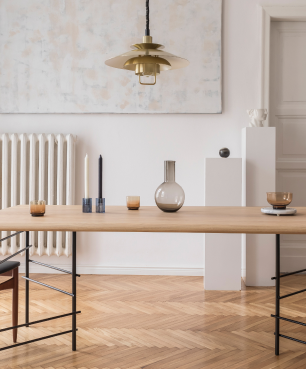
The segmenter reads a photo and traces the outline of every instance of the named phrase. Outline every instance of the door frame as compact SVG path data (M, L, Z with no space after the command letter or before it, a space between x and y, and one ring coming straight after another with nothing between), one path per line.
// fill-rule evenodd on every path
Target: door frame
M261 108L269 109L270 107L269 103L270 87L270 49L271 27L271 21L306 21L306 6L288 6L274 5L272 6L260 6L260 22L261 44L261 50L260 54L261 58L260 67L260 100ZM268 116L265 125L270 127L269 114Z

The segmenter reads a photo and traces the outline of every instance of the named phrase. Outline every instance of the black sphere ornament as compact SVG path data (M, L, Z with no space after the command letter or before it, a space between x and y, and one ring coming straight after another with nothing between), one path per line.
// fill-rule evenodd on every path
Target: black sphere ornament
M220 157L224 158L228 158L230 155L230 150L227 148L223 148L219 150L219 153Z

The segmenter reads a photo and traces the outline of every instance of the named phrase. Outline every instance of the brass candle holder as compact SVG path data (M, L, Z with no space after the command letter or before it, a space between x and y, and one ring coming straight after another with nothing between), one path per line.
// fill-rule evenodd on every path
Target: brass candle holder
M34 200L30 201L30 213L33 217L37 217L44 216L45 212L45 207L46 203L45 200Z

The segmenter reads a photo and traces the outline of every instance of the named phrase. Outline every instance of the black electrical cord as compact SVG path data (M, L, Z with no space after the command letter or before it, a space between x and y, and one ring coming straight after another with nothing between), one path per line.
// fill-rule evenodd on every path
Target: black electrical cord
M149 0L146 0L146 25L145 34L146 36L150 36L149 21Z

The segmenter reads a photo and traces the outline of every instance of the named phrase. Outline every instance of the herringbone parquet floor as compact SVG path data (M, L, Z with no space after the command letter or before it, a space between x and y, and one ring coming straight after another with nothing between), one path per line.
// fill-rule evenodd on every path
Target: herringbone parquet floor
M202 277L136 276L107 276L83 275L78 281L78 309L82 310L82 314L78 315L77 352L71 352L71 338L70 334L0 352L0 368L15 369L56 369L70 368L87 369L91 368L108 369L230 369L306 368L306 346L281 338L281 356L274 357L274 320L269 317L274 308L274 288L245 288L240 292L204 291ZM30 319L35 320L71 311L71 298L67 296L34 284L30 284ZM18 342L57 332L71 329L71 318L69 317L18 330ZM306 294L300 294L282 301L281 315L306 322ZM3 291L0 295L0 327L11 326L11 292ZM71 287L71 277L66 275L43 274L31 276L41 281L69 291ZM282 280L282 295L306 287L306 276L293 276ZM281 332L285 334L306 340L306 328L281 321ZM20 306L19 310L20 322L24 322L24 280L20 282ZM12 332L0 332L0 346L12 345Z

